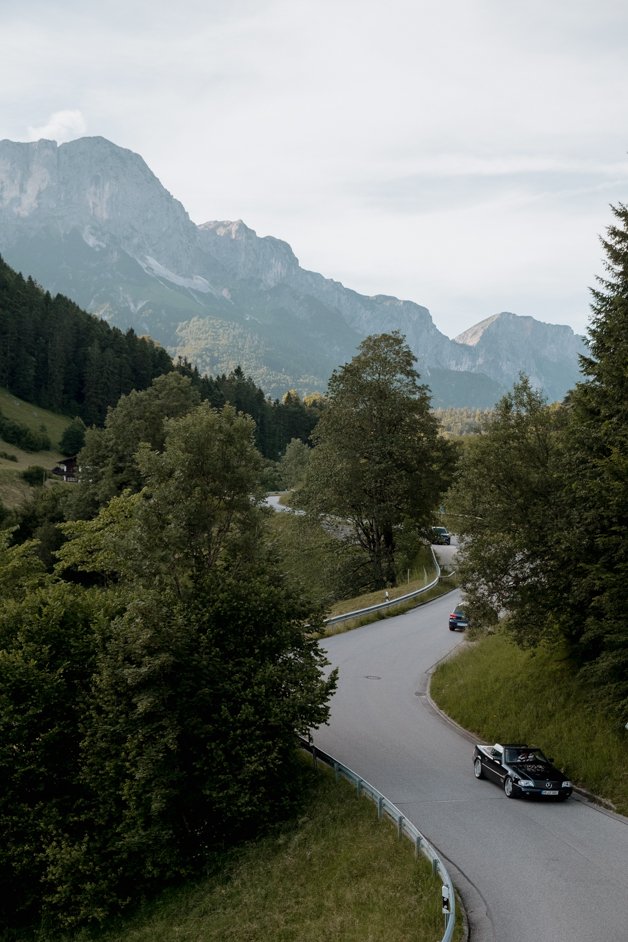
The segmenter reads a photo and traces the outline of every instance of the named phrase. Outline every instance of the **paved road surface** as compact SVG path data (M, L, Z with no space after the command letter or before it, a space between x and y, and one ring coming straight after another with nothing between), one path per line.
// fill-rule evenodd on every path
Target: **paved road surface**
M559 804L508 800L496 785L473 778L471 742L433 711L426 697L427 671L465 638L448 630L446 618L458 595L451 594L408 613L327 639L323 644L333 665L340 668L339 687L333 701L330 725L315 732L314 742L365 778L395 803L453 865L449 871L464 896L475 942L628 942L628 820L607 814L575 798Z

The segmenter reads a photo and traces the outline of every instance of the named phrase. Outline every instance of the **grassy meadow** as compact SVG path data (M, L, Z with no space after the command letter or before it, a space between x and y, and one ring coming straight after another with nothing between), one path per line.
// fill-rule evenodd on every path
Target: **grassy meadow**
M34 431L45 431L49 438L52 446L50 450L32 452L23 450L16 446L0 439L0 500L6 508L12 508L20 505L29 495L31 488L20 475L29 467L39 466L51 471L62 456L58 449L59 441L71 419L48 411L19 399L0 387L0 412L7 418L26 426Z
M66 428L71 423L71 418L54 413L22 400L13 395L5 389L0 388L0 411L5 417L22 424L34 430L42 430L46 432L54 449L58 448L59 442ZM1 447L8 450L12 447L2 443Z

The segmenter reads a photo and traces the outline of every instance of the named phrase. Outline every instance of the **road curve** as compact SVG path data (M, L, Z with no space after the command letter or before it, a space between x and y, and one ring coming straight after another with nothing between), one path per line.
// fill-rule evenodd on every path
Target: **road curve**
M327 639L321 643L340 675L329 725L314 731L314 743L365 778L400 808L444 856L470 916L472 942L628 942L628 820L605 812L577 798L559 804L508 800L496 785L473 778L471 741L432 710L426 695L429 670L465 638L448 630L447 617L458 596L454 592L410 612Z

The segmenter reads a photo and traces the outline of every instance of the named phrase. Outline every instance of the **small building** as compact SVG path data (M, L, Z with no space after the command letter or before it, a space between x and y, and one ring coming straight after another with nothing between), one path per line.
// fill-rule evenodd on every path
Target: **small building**
M71 456L64 459L57 464L53 470L53 474L61 479L66 483L78 483L78 473L79 469L77 456Z

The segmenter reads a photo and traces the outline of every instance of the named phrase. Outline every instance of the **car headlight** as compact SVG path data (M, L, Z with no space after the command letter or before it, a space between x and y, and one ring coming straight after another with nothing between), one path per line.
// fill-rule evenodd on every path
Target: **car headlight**
M562 788L570 788L572 787L572 783L568 780L562 782Z
M533 788L535 783L531 780L524 780L524 779L519 781L519 785L522 787L529 788Z

